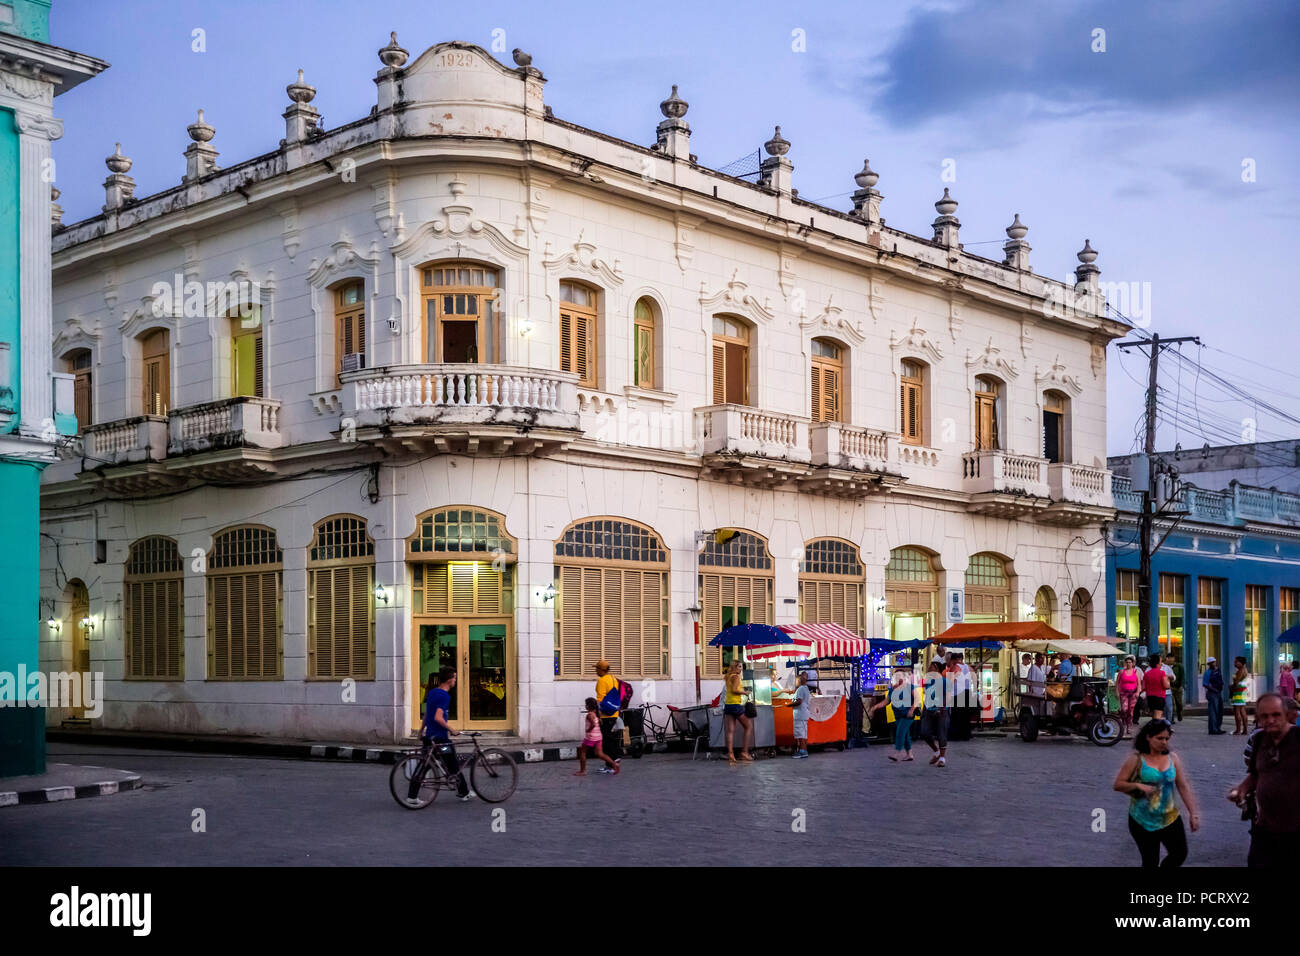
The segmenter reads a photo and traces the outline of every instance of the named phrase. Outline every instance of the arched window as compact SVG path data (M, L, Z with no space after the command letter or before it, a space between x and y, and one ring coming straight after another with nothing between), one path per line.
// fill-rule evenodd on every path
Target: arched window
M1001 424L1003 399L1002 394L1003 384L997 379L990 376L978 376L975 380L975 403L974 408L975 450L992 450L1002 448L1000 443L1003 430Z
M1011 620L1010 607L1011 590L1004 559L992 553L979 553L970 557L965 576L965 621L971 623L997 623Z
M891 550L890 559L886 567L886 596L887 637L892 640L919 640L934 635L938 587L938 577L931 555L922 549L914 547L900 547Z
M811 417L814 422L832 421L837 422L843 421L844 351L842 347L828 339L814 339L812 343L811 378Z
M282 677L282 631L281 627L282 553L272 529L256 526L241 526L218 531L208 556L207 577L208 678L240 680L278 679Z
M335 327L334 352L335 356L336 376L346 371L354 371L366 367L366 327L364 282L360 280L348 280L333 288Z
M926 366L921 362L909 359L901 362L900 391L900 427L901 441L910 444L925 445L928 440L926 424L927 411L926 388Z
M578 374L580 385L592 388L597 387L596 355L597 341L597 293L595 289L575 282L563 281L560 285L560 336L561 370Z
M316 678L348 678L373 680L375 675L374 608L374 546L363 519L349 515L336 515L318 522L308 558L308 676Z
M1061 463L1070 460L1069 399L1063 392L1052 390L1044 393L1043 397L1042 456L1052 463Z
M499 335L496 302L499 274L494 268L468 263L444 263L425 266L421 270L424 317L421 353L425 361L458 364L490 363L497 354Z
M264 397L264 356L263 329L260 306L241 306L229 314L231 345L231 396L236 397Z
M656 306L649 297L643 297L637 300L634 309L633 348L633 381L636 387L646 389L654 389L659 386L656 363Z
M723 629L735 625L749 623L773 624L774 620L774 581L771 556L765 540L756 534L738 529L722 529L710 536L699 556L699 590L701 605L701 639L704 644L703 677L721 678L724 661L721 647L707 647L707 642Z
M143 333L139 338L141 354L142 386L142 415L167 416L170 409L170 377L169 332L165 329L155 329Z
M811 541L806 545L799 572L800 621L807 623L833 622L865 637L865 573L856 545L838 539L824 538Z
M1092 595L1085 587L1076 590L1070 602L1071 622L1070 634L1073 639L1085 639L1088 635L1088 615L1091 608Z
M89 349L76 349L64 354L65 371L74 375L74 412L77 420L78 436L87 427L93 424L92 397L92 355Z
M740 320L726 316L714 316L713 321L713 343L712 354L713 404L750 404L750 361L751 329Z
M1034 601L1034 619L1050 626L1055 626L1054 622L1056 601L1054 592L1050 587L1042 586L1036 591Z
M557 676L588 678L596 662L604 658L619 677L668 678L670 671L668 553L657 533L648 527L613 517L581 520L567 528L555 544L556 608L555 654Z
M515 541L504 529L504 518L484 509L454 506L428 512L418 517L416 531L407 541L408 560L411 564L413 595L413 613L420 615L502 615L513 612L513 570L516 548Z
M126 677L156 680L183 680L184 618L183 589L184 565L175 540L160 535L141 538L131 545L124 571Z

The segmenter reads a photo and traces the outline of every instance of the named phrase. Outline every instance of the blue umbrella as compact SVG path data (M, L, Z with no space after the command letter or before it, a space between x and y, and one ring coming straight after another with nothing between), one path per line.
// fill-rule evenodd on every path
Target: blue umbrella
M782 644L790 644L794 642L787 633L771 625L750 623L726 628L709 641L709 646L740 646Z
M1284 631L1277 639L1279 643L1300 643L1300 623Z

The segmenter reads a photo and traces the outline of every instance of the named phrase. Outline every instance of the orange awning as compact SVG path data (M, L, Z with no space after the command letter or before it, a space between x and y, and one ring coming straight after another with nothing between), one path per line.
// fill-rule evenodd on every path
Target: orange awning
M983 640L1009 642L1033 640L1038 641L1052 641L1069 640L1069 636L1040 621L1024 622L988 623L962 623L952 625L946 630L932 639L934 643L941 644Z

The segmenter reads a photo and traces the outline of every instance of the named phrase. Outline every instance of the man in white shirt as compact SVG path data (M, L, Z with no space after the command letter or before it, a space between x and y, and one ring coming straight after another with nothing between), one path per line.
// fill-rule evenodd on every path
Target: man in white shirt
M1042 682L1046 682L1046 677L1042 668L1035 661L1034 656L1025 652L1022 656L1022 663L1024 670L1024 676L1026 680Z

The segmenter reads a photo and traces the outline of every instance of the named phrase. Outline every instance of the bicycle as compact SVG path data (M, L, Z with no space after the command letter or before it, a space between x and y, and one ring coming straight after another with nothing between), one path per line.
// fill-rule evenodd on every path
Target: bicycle
M496 748L481 748L478 742L479 732L463 732L457 736L470 737L475 750L471 754L457 755L459 770L457 775L449 775L437 755L441 743L431 743L418 750L409 751L399 756L390 773L390 791L397 802L406 809L417 810L431 805L441 790L456 790L456 777L468 773L468 781L473 793L487 803L500 803L509 798L516 789L518 771L514 759L506 752Z
M670 736L685 740L685 735L679 725L680 721L676 714L683 713L677 706L648 703L636 708L631 708L627 713L635 711L640 713L641 733L632 735L628 753L635 758L639 757L648 749L653 750L654 744L665 745ZM657 708L667 711L662 724L656 721L654 712Z

